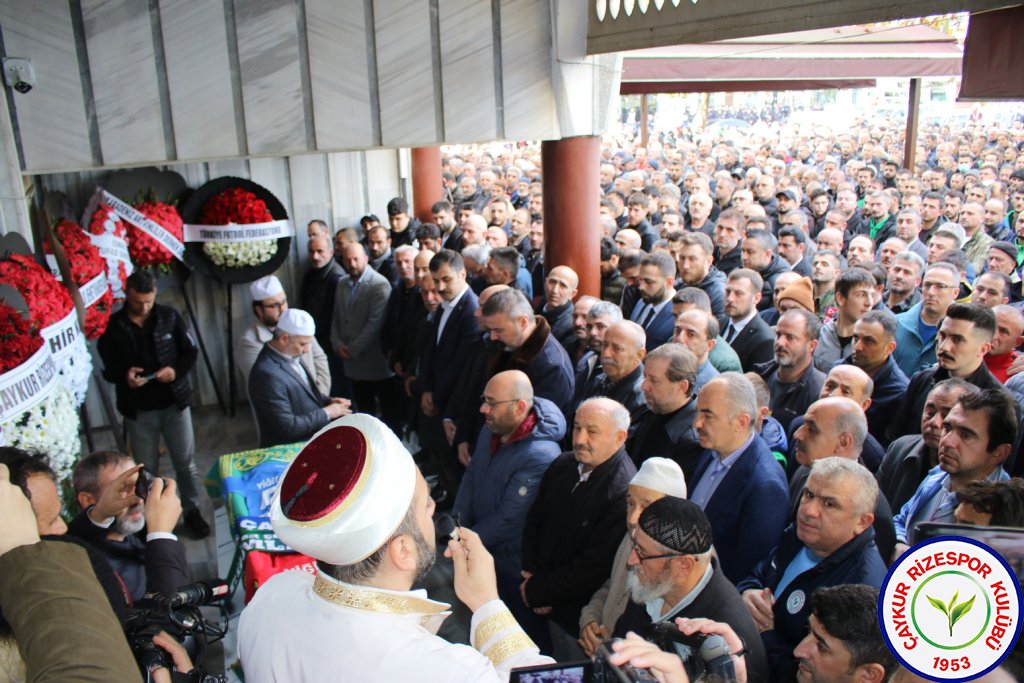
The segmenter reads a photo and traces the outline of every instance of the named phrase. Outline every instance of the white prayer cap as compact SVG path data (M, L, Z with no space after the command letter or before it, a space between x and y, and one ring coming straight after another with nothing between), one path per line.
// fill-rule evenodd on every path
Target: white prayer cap
M305 336L314 336L315 332L315 324L314 320L310 314L300 309L290 308L281 314L277 324L277 328L290 335Z
M254 281L250 285L250 292L253 300L258 302L265 300L283 293L283 286L277 277L273 275L269 275Z
M683 473L679 465L670 459L661 457L651 457L644 461L639 470L629 484L653 490L679 498L687 498L687 488Z
M412 457L394 433L376 418L363 414L353 414L337 419L318 432L303 448L282 476L275 492L270 512L271 525L281 540L296 551L333 565L349 565L362 561L382 547L394 535L413 502L416 468Z

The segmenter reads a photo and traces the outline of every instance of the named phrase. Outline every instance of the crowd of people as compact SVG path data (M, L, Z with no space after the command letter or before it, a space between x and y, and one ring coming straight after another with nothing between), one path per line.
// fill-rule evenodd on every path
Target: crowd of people
M251 680L313 680L325 670L385 681L415 660L425 680L498 680L514 666L589 658L607 638L650 634L659 623L724 635L745 681L914 680L888 652L875 617L878 589L892 563L920 539L922 522L1024 527L1021 407L1024 403L1024 154L1024 124L1005 130L973 122L964 130L924 130L913 167L904 165L899 131L864 122L839 135L795 135L759 144L680 138L643 147L606 141L600 162L600 291L582 296L572 267L544 260L544 196L539 151L532 145L452 150L443 158L444 198L433 204L431 222L416 220L403 197L388 202L386 223L371 215L336 232L319 219L307 225L309 266L296 293L271 275L251 284L253 322L235 344L261 447L309 441L278 487L271 520L282 541L320 561L317 576L272 578L242 615L240 662ZM110 328L156 357L144 364L101 340L106 378L118 385L119 406L155 444L160 427L172 453L188 396L174 384L188 372L170 348L140 341L162 323L174 339L173 315L137 316L153 283L134 275L126 290L136 316ZM139 473L134 461L100 453L80 462L74 485L84 511L71 530L113 555L139 529L120 521L177 518L180 509L159 513L162 487L142 503L128 491ZM411 589L433 563L434 510L451 510L463 533L445 549L455 564L455 592L474 615L452 651L435 643L437 605ZM406 633L410 622L344 620L317 600L350 608L401 601L427 630ZM112 562L130 593L167 577L149 568L167 522L155 523L135 557L145 571ZM633 636L616 647L671 681L702 672L691 657L683 674L674 664ZM196 509L188 487L189 460L175 459L184 507ZM325 464L333 443L356 463L339 474ZM46 497L32 487L26 483L43 534ZM412 643L406 656L389 657L388 633ZM357 657L330 633L334 619L361 654ZM1022 675L1016 653L1003 666L1011 678ZM128 399L155 379L150 400Z

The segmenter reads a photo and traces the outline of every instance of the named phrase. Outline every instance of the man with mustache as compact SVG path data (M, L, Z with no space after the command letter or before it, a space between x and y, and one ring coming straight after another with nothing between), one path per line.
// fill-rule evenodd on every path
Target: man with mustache
M643 328L636 323L624 320L615 323L609 327L604 336L599 353L601 372L592 378L581 394L583 400L598 396L606 396L625 406L630 412L630 436L635 433L637 422L647 411L641 387L643 379L643 359L646 354L645 346L646 338Z
M920 427L919 420L928 393L935 384L951 377L960 378L981 389L1003 389L1002 385L988 369L984 361L985 356L991 348L996 329L996 317L992 310L978 304L952 304L948 309L937 334L936 353L938 362L931 367L916 373L911 379L907 389L906 399L890 426L889 437L894 438L919 432Z
M747 645L746 658L748 681L767 681L767 661L756 627L734 585L725 577L712 554L712 535L710 522L699 506L685 499L668 496L653 502L640 514L637 526L631 533L632 546L628 559L629 572L627 582L631 598L613 631L614 637L624 637L629 631L648 636L654 624L671 623L677 618L705 618L729 624ZM704 668L701 657L691 657L686 663L690 674L696 678Z
M544 473L539 492L527 516L523 537L523 581L520 588L523 602L537 613L549 617L549 633L533 631L531 637L551 643L553 656L561 662L583 659L579 643L579 614L593 594L608 579L617 547L625 531L626 490L637 470L624 448L630 421L627 409L606 396L583 401L577 410L572 431L573 450L559 455Z
M772 415L787 432L794 418L803 414L811 403L818 398L826 376L813 366L813 354L818 342L821 324L817 316L801 308L794 308L781 315L776 325L774 347L774 360L754 366L753 371L760 375L768 384L772 398L771 407Z
M910 499L893 519L898 541L892 560L897 560L917 539L913 533L915 525L921 522L935 522L950 523L956 521L954 514L958 504L957 492L970 482L979 480L1000 481L1010 479L1002 466L1010 455L1016 443L1018 424L1015 400L1007 390L1000 387L963 394L943 420L943 434L938 445L938 465L931 470Z

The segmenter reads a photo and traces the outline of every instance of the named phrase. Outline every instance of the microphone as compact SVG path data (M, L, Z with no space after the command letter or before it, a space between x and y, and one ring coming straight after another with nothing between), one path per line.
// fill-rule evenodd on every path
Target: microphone
M700 648L700 654L705 663L707 673L718 676L724 681L736 681L735 664L732 659L729 647L724 638L716 634L711 634L705 639Z
M213 579L206 581L201 581L179 587L176 591L166 598L164 602L168 607L173 608L185 606L202 606L229 596L229 585L224 579Z

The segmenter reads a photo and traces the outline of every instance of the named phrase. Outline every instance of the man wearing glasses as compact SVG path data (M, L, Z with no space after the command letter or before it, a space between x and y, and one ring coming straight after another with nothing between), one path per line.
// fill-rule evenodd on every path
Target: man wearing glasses
M935 363L936 359L936 340L940 323L959 292L959 273L955 267L946 263L936 263L929 266L925 272L921 287L922 295L921 301L897 317L896 347L893 356L901 370L909 377Z
M638 526L632 533L632 550L628 557L630 602L614 627L613 637L624 637L629 630L649 638L653 626L662 623L672 623L678 618L704 618L728 624L744 642L748 681L767 681L767 659L757 628L735 586L723 575L713 554L711 525L702 509L693 502L672 496L667 496L650 504L640 516ZM699 667L700 657L685 651L679 655L689 655L687 665ZM698 668L690 670L691 675L702 673Z
M235 351L235 362L242 376L242 387L247 387L250 373L254 364L264 345L273 338L273 333L282 314L288 310L287 296L277 276L270 275L259 279L250 284L250 293L252 297L252 309L256 319L237 339ZM300 362L314 379L317 387L322 394L330 396L331 378L327 356L315 338L300 358Z
M522 563L522 539L526 516L537 494L544 472L561 451L560 442L565 433L566 422L559 408L551 401L534 395L532 384L526 374L516 369L495 374L486 384L479 409L485 421L454 503L452 513L461 525L472 528L494 557L499 596L510 608L521 626L541 622L541 618L523 604L519 592Z

